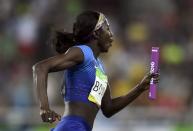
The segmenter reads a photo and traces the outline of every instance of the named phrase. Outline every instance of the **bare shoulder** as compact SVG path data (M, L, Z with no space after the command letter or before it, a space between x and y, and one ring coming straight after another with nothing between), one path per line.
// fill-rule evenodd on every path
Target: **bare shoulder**
M76 63L80 63L84 60L84 56L80 48L76 47L72 47L70 48L63 54L61 55L64 55L66 59L72 60L78 62Z
M54 72L63 70L71 67L81 63L82 61L83 63L84 57L84 56L80 48L76 47L72 47L70 48L65 52L67 53L59 54L54 56L43 60L35 64L33 67L33 68L37 67L42 69L40 70L45 70L49 72Z

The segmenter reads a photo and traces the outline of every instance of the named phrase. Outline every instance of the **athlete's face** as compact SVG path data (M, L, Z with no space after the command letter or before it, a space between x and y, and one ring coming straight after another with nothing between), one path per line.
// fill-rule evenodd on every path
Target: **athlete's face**
M99 36L98 43L99 47L102 53L103 52L108 52L108 49L113 45L111 44L113 41L113 35L110 29L108 24L105 22L101 28L99 29L98 36Z

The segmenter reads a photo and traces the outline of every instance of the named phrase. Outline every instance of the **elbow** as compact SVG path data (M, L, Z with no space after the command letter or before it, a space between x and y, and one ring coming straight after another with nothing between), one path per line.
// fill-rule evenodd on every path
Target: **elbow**
M40 70L40 65L38 64L36 64L32 66L32 69L33 73L34 73Z
M113 116L113 114L112 110L108 109L102 109L102 111L103 115L107 118L109 118Z
M45 68L43 68L42 64L38 63L32 66L32 68L33 73L35 73L36 74L41 72L44 71Z
M113 114L109 112L103 112L103 115L107 118L109 118L113 116Z
M113 111L114 113L113 108L111 105L112 104L105 103L107 104L102 104L101 106L101 110L103 114L106 118L109 118L113 116L114 115Z

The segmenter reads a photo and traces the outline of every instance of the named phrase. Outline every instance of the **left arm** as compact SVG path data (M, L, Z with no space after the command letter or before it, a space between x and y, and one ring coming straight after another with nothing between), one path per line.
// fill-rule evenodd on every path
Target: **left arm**
M159 79L159 74L150 74L146 76L145 76L143 80L142 80L140 84L139 84L130 91L127 95L119 97L112 99L111 100L110 90L109 86L108 86L103 98L102 101L101 109L104 115L109 118L110 117L118 112L129 104L134 100L141 94L146 90L148 89L150 81L153 76L154 80L154 83L158 83Z

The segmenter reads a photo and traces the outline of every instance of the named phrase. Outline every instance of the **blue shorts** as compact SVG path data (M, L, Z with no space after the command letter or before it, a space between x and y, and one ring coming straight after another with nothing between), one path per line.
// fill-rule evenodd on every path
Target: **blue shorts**
M66 116L62 118L60 122L57 124L55 128L51 129L51 131L91 131L92 129L89 125L83 118L78 116L74 116L70 115L71 116Z

